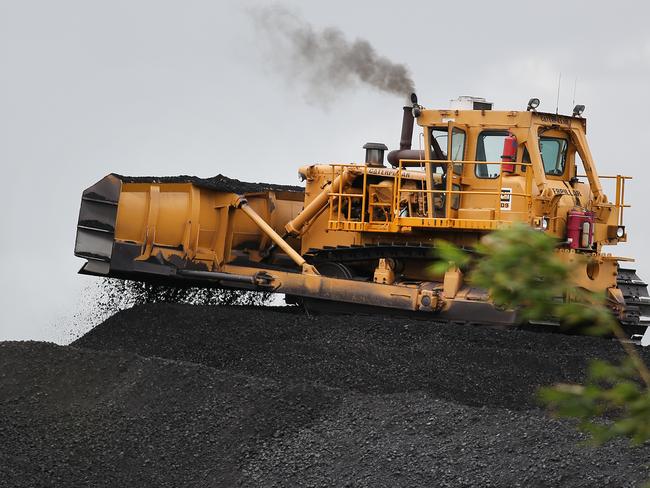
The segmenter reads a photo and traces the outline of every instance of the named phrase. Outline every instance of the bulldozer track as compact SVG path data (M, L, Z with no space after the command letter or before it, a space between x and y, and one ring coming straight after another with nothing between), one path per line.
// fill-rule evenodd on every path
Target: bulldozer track
M391 258L396 259L400 258L419 259L434 259L436 251L435 247L427 243L418 242L413 244L397 243L381 243L370 245L334 246L317 249L310 249L302 256L311 264L317 264L334 261L340 263L364 261L368 261L381 258Z
M377 259L381 257L430 259L435 256L435 247L425 243L407 244L383 243L370 246L340 246L309 250L305 257L311 263L316 265L335 264L343 266L347 263ZM646 328L650 326L650 296L647 283L640 279L634 268L618 268L617 285L622 292L626 303L626 316L618 321L624 330L631 336L643 334ZM300 303L308 313L371 314L379 313L400 316L408 316L436 322L459 323L473 326L477 321L459 320L451 320L440 316L432 317L419 312L391 311L378 307L357 306L347 303L330 302L326 300L293 297L288 300L294 303ZM540 331L553 331L559 329L560 323L549 319L548 321L527 324L520 326L527 329L531 328ZM356 277L339 275L338 277L354 280Z
M626 305L626 318L621 321L622 325L627 326L640 326L645 327L650 326L650 297L647 287L647 283L640 279L637 274L635 269L625 268L619 268L617 279L617 287L622 291Z

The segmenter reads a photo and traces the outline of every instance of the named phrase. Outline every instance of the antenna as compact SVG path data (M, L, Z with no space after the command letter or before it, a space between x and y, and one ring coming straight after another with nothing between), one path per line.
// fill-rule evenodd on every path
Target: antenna
M573 99L572 104L575 108L576 91L577 85L577 76L574 81Z
M557 92L556 107L556 115L558 114L559 106L560 91L561 83L561 73L560 71L559 75Z

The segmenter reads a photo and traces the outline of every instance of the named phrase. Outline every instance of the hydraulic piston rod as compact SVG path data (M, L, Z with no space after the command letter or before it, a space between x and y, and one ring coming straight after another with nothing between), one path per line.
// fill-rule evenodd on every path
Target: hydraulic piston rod
M285 228L290 235L299 235L303 230L306 224L323 208L329 203L329 195L332 190L336 190L341 191L345 190L357 174L347 168L328 185L326 185L320 193L292 220L286 224Z
M263 219L248 204L247 200L243 197L239 197L235 205L235 206L243 211L277 246L281 249L305 272L312 274L318 274L313 266L308 265L303 257L298 253Z

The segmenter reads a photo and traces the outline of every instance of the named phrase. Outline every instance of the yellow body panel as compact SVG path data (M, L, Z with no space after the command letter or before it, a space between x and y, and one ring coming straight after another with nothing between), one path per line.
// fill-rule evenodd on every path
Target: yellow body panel
M237 195L197 187L189 183L152 184L148 183L124 183L121 189L115 231L115 240L134 243L142 246L144 252L137 258L144 260L160 252L165 258L175 255L183 259L196 260L209 265L209 269L217 269L225 262L241 254L249 255L254 259L259 259L258 254L269 242L269 238L246 216L232 207ZM248 197L248 203L274 230L281 232L285 223L300 213L303 200L285 192L266 192Z

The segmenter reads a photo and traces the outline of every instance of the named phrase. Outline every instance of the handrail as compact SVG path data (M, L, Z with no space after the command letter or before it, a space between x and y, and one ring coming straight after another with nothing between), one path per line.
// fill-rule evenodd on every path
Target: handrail
M348 198L348 211L346 216L346 220L350 221L352 208L351 201L355 198L362 198L362 223L365 218L365 184L367 180L367 165L348 163L334 163L330 165L332 170L331 181L336 181L338 174L342 174L348 168L352 167L360 172L363 171L364 181L364 190L360 193L345 193L343 190L342 180L339 180L338 191L332 185L331 189L328 193L328 222L341 222L341 213L343 198ZM336 220L333 220L333 215L334 205L332 205L334 199L336 199L337 205L337 211ZM336 168L341 168L337 175Z
M630 180L634 177L621 175L617 174L618 175L599 175L598 179L612 179L616 180L615 187L615 202L613 205L618 211L617 225L623 226L623 213L625 208L631 208L631 205L625 203L625 184L626 180ZM575 176L578 178L582 177L584 178L588 176L580 174Z
M400 163L414 162L418 162L427 164L431 164L436 163L441 165L443 164L447 165L448 163L455 164L484 164L501 165L508 164L506 165L528 166L532 166L532 163L516 162L490 161L464 160L435 160L413 159L401 159ZM631 178L630 176L625 178ZM496 179L495 177L490 179Z
M354 167L357 177L363 175L363 189L360 193L358 188L343 189L341 184L331 187L328 193L329 207L328 226L351 225L355 226L369 224L378 225L399 224L400 214L400 206L403 201L402 197L404 193L414 193L426 195L425 203L418 199L419 203L424 205L421 209L430 219L441 220L434 215L433 195L439 194L448 195L491 195L497 197L494 219L478 219L482 222L489 221L501 223L501 200L503 193L503 170L497 178L490 178L491 181L497 180L497 184L494 190L455 190L452 178L447 178L446 189L435 189L426 184L427 178L421 180L425 188L402 188L405 175L417 173L421 175L425 174L427 165L433 164L447 167L446 174L453 175L458 165L494 164L502 167L505 163L523 166L533 166L529 163L493 161L438 160L402 159L396 168L391 169L394 182L392 199L383 203L382 207L386 207L386 220L374 220L374 212L368 210L378 207L375 203L369 201L371 193L367 184L369 172L369 166L346 163L330 163L332 181L347 168ZM532 204L532 171L527 171L524 175L526 179L525 190L516 192L508 191L510 197L526 198L528 217L531 218ZM447 198L445 204L445 220L469 220L451 218L452 204L451 198ZM352 204L354 200L360 201L361 211L359 217L352 219ZM410 165L406 170L404 163L416 162L422 164L419 171ZM344 212L343 207L347 201L347 208ZM410 177L406 176L411 181Z
M424 164L424 166L433 164L441 166L446 166L446 174L453 177L446 179L446 189L442 189L414 190L401 188L401 179L398 177L395 193L395 207L397 212L400 197L402 193L423 193L427 194L428 211L429 218L433 218L433 206L431 196L435 194L447 195L462 194L487 195L493 195L497 198L494 221L501 222L501 198L504 194L503 189L503 172L502 167L504 164L526 166L532 166L532 163L496 161L454 160L419 160L405 159L399 161L399 173L401 173L404 163L417 161ZM500 169L498 176L489 180L497 180L497 184L494 191L477 190L453 190L453 178L455 166L461 165L476 165L479 164L488 164L499 165ZM526 171L525 178L525 192L508 192L511 197L521 197L526 198L527 202L528 217L531 218L532 204L532 171ZM449 218L452 209L451 198L446 198L445 205L445 215Z
M453 176L455 167L465 165L489 164L498 165L502 169L504 164L526 167L532 166L532 163L493 161L402 159L396 168L389 168L392 175L380 175L394 181L391 201L382 201L386 210L380 214L380 220L374 220L375 215L372 209L377 207L370 199L371 193L368 187L368 175L373 174L365 164L341 163L331 163L332 181L347 168L353 168L357 177L363 176L363 190L356 188L343 188L342 184L333 185L328 193L329 209L328 225L334 227L342 225L346 229L360 229L369 224L376 229L378 224L405 225L411 225L408 220L399 220L405 217L400 215L404 194L413 194L426 195L425 199L418 198L416 203L420 206L418 219L427 218L427 225L436 226L455 225L452 221L465 221L464 225L480 225L471 223L477 220L452 218L452 195L491 195L497 199L492 219L478 219L482 226L487 221L495 225L502 222L501 196L503 195L504 173L501 169L498 176L485 180L494 182L494 189L463 190L454 188ZM623 225L623 209L632 207L625 202L625 182L633 177L620 175L600 175L599 179L616 180L615 203L607 205L616 208L618 225ZM452 175L444 188L436 189L427 184L426 169L428 165L445 166L447 175ZM525 179L524 189L516 192L508 191L510 198L526 198L529 221L532 217L532 203L533 171L527 171L522 175ZM444 218L437 217L433 202L434 195L446 195ZM412 175L420 175L414 180L422 183L423 187L410 189L402 187L404 180L414 181ZM352 217L353 201L360 201L361 213L357 214L359 208L355 203L354 220ZM420 163L420 169L412 166L405 167L404 163ZM343 213L343 207L347 200L347 210ZM575 175L582 178L586 175ZM407 208L411 209L410 201ZM385 214L387 221L383 220Z
M440 193L463 194L492 195L500 194L503 192L495 191L469 190L429 190L407 189L400 189L399 192L420 193ZM509 192L509 194L516 196L528 196L528 193L519 193Z

